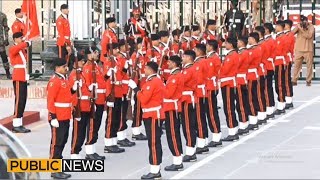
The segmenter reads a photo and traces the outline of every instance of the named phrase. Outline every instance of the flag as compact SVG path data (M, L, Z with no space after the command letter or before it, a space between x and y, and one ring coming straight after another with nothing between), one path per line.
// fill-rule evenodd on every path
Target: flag
M40 33L37 16L36 4L36 0L23 0L23 2L21 10L26 16L27 18L26 22L27 30L26 39L32 39L37 37L41 34Z

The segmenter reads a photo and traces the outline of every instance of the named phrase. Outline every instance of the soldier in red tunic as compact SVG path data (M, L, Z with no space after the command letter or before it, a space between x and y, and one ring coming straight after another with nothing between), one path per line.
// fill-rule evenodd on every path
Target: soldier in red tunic
M56 21L56 25L58 33L57 37L58 55L59 58L67 58L66 56L71 54L71 42L70 38L71 34L70 25L68 18L69 11L68 6L67 4L62 4L60 8L61 12L62 12L60 16L58 17Z
M110 17L106 19L107 28L104 32L102 36L101 43L101 53L100 60L103 62L105 58L104 57L105 53L106 54L110 55L109 54L108 44L113 43L118 43L118 39L115 28L117 27L116 20L115 18L111 17Z
M23 19L23 13L21 13L21 9L19 8L18 7L15 11L16 19L12 25L11 27L12 31L13 34L17 32L22 32L23 34L23 36L25 36L27 32L27 28L25 23Z

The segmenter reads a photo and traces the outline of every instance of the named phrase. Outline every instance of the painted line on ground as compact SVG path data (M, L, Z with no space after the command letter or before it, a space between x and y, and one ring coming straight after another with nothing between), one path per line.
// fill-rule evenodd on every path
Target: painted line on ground
M215 152L207 157L196 163L191 166L183 171L170 178L171 179L180 179L188 175L203 166L211 161L216 158L233 149L247 141L255 137L261 133L277 124L280 121L286 119L296 113L313 104L318 101L320 101L320 96L314 98L303 104L295 109L292 110L288 113L280 117L266 125L246 136L241 138L240 140L229 145Z
M309 130L316 130L320 131L320 127L316 126L308 126L304 127L304 129Z

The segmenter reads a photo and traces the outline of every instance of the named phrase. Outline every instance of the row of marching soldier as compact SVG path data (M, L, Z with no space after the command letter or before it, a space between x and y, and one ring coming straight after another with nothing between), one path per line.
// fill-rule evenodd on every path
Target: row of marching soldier
M116 19L111 17L106 19L108 29L103 33L101 41L101 53L94 47L87 47L84 52L80 53L71 45L69 24L66 16L68 12L68 5L61 5L61 11L65 14L58 17L57 24L59 35L57 42L59 49L59 59L54 61L55 73L47 85L48 96L47 103L52 136L50 147L50 158L57 159L62 158L62 153L69 136L70 119L73 119L73 129L71 137L71 159L81 159L80 153L83 145L86 154L85 159L99 159L104 160L106 156L98 155L95 146L99 137L104 136L104 153L124 153L125 149L136 145L127 135L127 121L132 119L132 140L148 140L150 171L141 179L152 179L161 177L162 149L161 139L163 126L168 144L173 157L172 164L163 168L167 171L177 171L183 169L183 163L197 161L197 155L208 153L210 148L221 146L223 141L234 141L256 129L278 115L284 114L286 109L293 108L293 90L291 80L291 70L293 54L294 32L291 32L292 20L276 21L275 30L273 24L267 23L257 27L247 36L229 37L223 38L216 35L216 21L209 18L205 32L201 32L199 25L184 26L171 32L161 31L156 34L150 34L147 21L140 16L139 8L133 9L133 17L128 20L124 28L125 38L119 40L116 34ZM28 46L30 42L22 42L23 33L19 32L13 35L18 51ZM225 118L228 128L228 134L222 139L220 120ZM75 55L72 72L68 75L68 62L71 50ZM219 92L222 96L224 117L219 116L218 97ZM68 178L72 175L63 173L51 173L53 178ZM104 135L98 134L101 124L105 120ZM222 43L226 47L225 57L221 58ZM183 146L182 141L181 127L185 141ZM146 135L141 132L143 122ZM107 119L102 119L104 111ZM275 83L273 88L273 78Z

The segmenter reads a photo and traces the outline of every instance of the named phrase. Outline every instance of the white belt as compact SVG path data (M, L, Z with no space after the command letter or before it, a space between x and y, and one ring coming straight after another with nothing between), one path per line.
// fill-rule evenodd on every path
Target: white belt
M64 36L65 39L69 39L71 37L67 36Z
M183 90L182 95L190 96L191 98L191 102L192 100L193 107L195 107L195 99L193 93L193 91L184 91Z
M285 66L286 63L285 58L284 56L283 56L277 56L276 55L275 60L282 60Z
M112 83L112 84L117 85L121 85L122 83L122 81L115 81L113 82Z
M169 69L164 69L163 72L166 73L170 73L172 71Z
M216 76L214 76L210 78L212 81L214 86L217 87Z
M246 85L247 83L247 78L246 74L237 74L237 76L235 77L242 78L243 78L245 82Z
M140 74L140 76L143 78L147 76L144 74Z
M267 60L272 63L273 69L275 68L274 63L274 62L273 58L268 58Z
M205 84L200 84L202 85L197 85L197 89L198 88L202 90L202 95L205 96Z
M163 102L168 103L174 103L175 109L176 110L178 110L178 99L164 99Z
M81 100L89 100L90 99L89 96L81 96Z
M101 93L106 93L106 89L98 89L97 88L96 93L103 94Z
M122 80L122 84L129 84L129 80Z
M289 57L291 63L293 61L292 56L292 55L289 51L287 54L288 58Z
M13 68L26 68L26 65L22 64L17 64L19 65L14 65Z
M157 113L157 117L159 120L160 116L160 114L161 104L160 106L149 108L144 108L141 110L145 113L146 112L152 112L156 111Z
M257 68L250 68L252 69L248 69L248 73L255 73L257 79L259 77L258 74Z
M264 64L262 63L260 63L260 66L262 70L263 74L265 74Z
M55 102L54 105L55 107L66 108L72 107L72 103L61 103Z
M236 81L235 77L224 77L226 78L221 78L220 81L222 82L233 81L235 87L236 85Z

